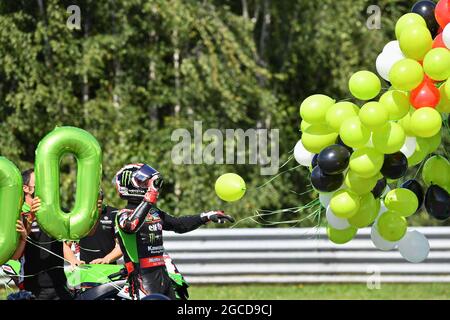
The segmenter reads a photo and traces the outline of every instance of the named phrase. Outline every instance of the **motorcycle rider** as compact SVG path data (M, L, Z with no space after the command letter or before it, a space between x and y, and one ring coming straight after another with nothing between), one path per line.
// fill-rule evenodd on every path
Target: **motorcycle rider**
M211 221L217 223L234 222L233 218L222 211L211 211L192 216L174 217L161 210L156 206L158 197L163 183L163 179L158 171L145 164L129 164L118 171L113 181L121 198L128 202L126 207L118 212L116 222L119 244L124 255L125 265L128 272L128 280L130 287L130 294L133 299L139 298L139 289L146 295L158 293L165 295L172 299L176 298L164 261L163 230L173 231L177 233L184 233L194 230Z

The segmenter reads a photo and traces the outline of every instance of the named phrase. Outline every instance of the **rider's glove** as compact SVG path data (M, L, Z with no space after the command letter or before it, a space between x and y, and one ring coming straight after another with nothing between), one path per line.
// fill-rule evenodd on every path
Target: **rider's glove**
M235 221L231 216L227 215L224 214L224 211L208 211L210 212L201 213L200 216L203 222L206 223L210 221L217 223L221 223L222 224L228 221L232 223Z
M159 192L162 187L163 179L159 176L157 175L153 177L148 181L148 188L146 193L143 200L154 205L157 203L158 195L159 197Z

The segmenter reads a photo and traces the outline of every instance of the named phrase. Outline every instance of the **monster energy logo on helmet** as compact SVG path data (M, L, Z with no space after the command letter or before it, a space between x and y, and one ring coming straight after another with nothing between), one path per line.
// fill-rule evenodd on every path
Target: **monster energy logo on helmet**
M142 165L138 164L134 164L132 165L128 165L124 167L116 174L115 179L115 183L117 186L117 190L120 196L125 199L130 198L137 198L135 197L142 198L144 195L146 190L141 189L133 184L132 181L134 174L139 170Z
M123 185L127 185L131 184L131 182L133 171L129 170L124 170L121 176L121 184Z

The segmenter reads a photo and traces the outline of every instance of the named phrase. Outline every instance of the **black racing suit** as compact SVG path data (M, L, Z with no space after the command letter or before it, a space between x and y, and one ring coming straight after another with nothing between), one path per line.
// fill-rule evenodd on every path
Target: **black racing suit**
M133 296L138 293L139 287L146 294L160 293L165 295L172 299L176 298L164 261L163 230L173 231L177 233L185 233L194 230L207 223L198 215L193 216L175 217L170 215L162 211L150 203L144 201L139 204L135 204L129 203L128 206L117 214L118 238L121 249L124 254L124 258L129 276L130 288L130 292Z

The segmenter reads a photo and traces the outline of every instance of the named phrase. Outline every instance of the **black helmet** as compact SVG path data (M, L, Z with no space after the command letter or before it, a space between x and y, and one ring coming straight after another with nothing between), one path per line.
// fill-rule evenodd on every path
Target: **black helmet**
M142 163L136 164L130 164L125 166L117 172L113 180L113 182L116 186L117 191L122 199L129 200L135 199L139 200L143 198L148 188L146 182L150 179L156 176L160 176L159 172L150 166Z

